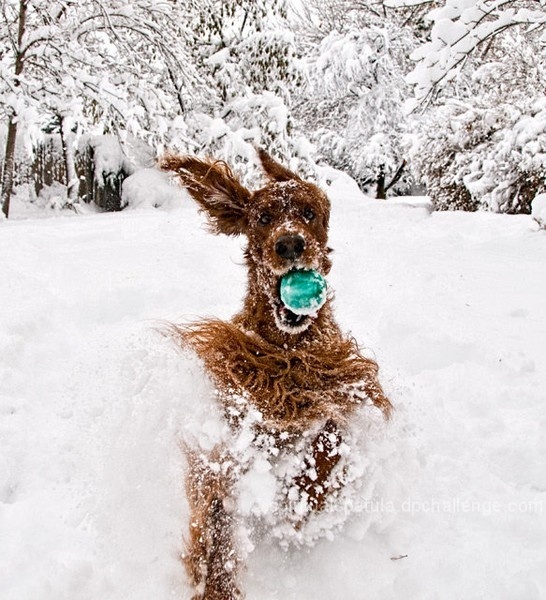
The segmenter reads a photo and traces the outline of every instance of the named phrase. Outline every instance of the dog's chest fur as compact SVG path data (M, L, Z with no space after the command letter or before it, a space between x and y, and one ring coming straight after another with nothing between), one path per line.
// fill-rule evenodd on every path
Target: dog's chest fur
M364 402L373 402L373 391L370 387L371 377L369 362L362 358L351 340L325 334L312 343L305 343L292 348L280 348L265 341L251 332L246 332L233 322L205 321L186 328L181 333L185 341L200 357L217 390L217 396L229 422L236 427L243 414L241 408L242 400L261 414L262 427L272 432L301 433L331 418L342 424L356 408Z

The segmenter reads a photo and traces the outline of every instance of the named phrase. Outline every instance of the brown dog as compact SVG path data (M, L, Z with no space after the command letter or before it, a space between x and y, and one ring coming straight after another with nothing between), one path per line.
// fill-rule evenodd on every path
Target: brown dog
M388 417L392 408L377 379L377 363L363 356L353 339L344 337L333 317L329 298L315 314L297 315L282 303L279 290L281 276L294 269L312 269L325 276L331 268L327 239L330 209L329 199L315 184L304 181L260 150L259 155L269 183L253 192L245 188L223 162L171 155L162 159L161 168L175 172L208 217L213 232L248 237L245 259L248 270L248 287L243 309L229 322L209 320L173 329L179 341L196 352L215 386L217 403L234 437L231 443L219 443L207 451L188 449L187 495L192 515L184 562L195 591L194 599L223 600L242 597L239 578L244 552L240 523L242 482L254 470L276 482L271 495L275 514L297 532L305 526L311 515L323 510L328 501L334 501L345 481L341 462L344 430L360 405L373 404ZM260 469L255 468L257 452L261 456Z

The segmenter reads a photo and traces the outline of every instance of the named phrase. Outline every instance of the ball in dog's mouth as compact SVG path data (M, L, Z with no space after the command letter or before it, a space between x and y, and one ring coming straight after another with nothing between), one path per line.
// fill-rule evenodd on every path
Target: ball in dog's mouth
M276 304L276 315L277 325L282 329L294 333L305 330L327 300L327 283L323 276L317 271L308 269L295 269L286 273L280 278L278 286L278 300Z
M323 306L326 301L327 293L327 286L325 278L316 270L295 269L290 271L281 277L279 289L280 298L284 306L295 315L309 315L314 314Z

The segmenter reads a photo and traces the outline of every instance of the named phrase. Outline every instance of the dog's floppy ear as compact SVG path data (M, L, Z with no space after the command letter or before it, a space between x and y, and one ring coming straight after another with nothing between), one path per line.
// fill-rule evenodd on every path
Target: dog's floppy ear
M207 215L209 222L214 233L222 233L228 235L237 235L243 233L246 225L247 205L251 195L250 191L245 188L234 175L228 165L222 161L203 160L195 157L167 154L160 160L159 165L164 170L174 171L178 176L182 185L187 188L190 193Z
M262 148L257 148L256 150L260 159L263 168L268 178L272 180L280 182L284 181L295 180L301 181L301 178L290 170L276 161Z

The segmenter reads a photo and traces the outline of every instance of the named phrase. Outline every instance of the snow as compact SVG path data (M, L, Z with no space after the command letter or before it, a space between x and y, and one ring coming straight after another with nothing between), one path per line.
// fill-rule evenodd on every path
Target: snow
M362 487L352 499L361 505L343 505L348 520L340 531L333 529L311 547L285 549L271 536L256 541L245 576L248 599L464 599L537 600L546 596L546 513L546 417L544 405L546 346L545 294L546 238L529 217L482 213L431 213L425 202L373 202L362 197L342 179L328 174L333 207L331 238L334 266L329 278L339 322L377 356L385 386L396 408L393 421L384 429L370 428L361 444ZM3 291L0 301L0 597L4 600L55 600L185 598L189 595L179 557L187 515L183 486L180 441L193 434L204 449L229 434L211 409L212 390L197 361L178 351L159 332L164 323L211 315L226 319L239 308L246 284L240 240L208 235L194 205L182 196L178 209L140 210L67 218L0 221ZM254 515L269 511L274 494L269 463L257 461L242 487L245 510Z
M132 208L177 208L186 196L185 192L177 185L172 180L172 176L155 168L148 168L138 170L123 181L122 188L122 206Z
M542 228L546 228L546 194L542 193L537 195L534 199L532 203L532 215L535 220Z

